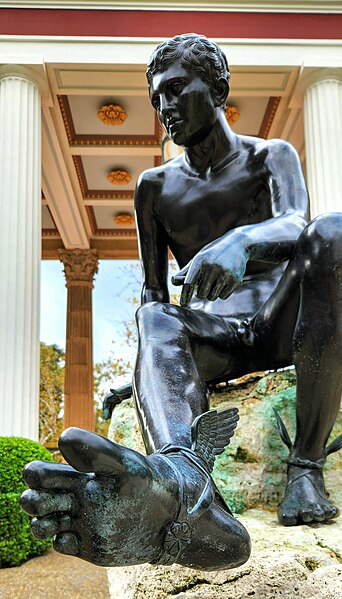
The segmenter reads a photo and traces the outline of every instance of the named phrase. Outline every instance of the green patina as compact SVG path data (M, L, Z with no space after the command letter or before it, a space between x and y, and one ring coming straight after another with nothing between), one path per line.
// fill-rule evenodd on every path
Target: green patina
M234 436L222 455L217 457L213 473L217 486L234 513L240 513L247 509L259 506L275 508L282 498L286 474L286 461L288 450L281 441L277 430L274 409L279 413L285 424L292 440L294 439L295 417L296 378L294 370L249 376L229 385L224 392L211 395L211 407L219 410L234 406L239 407L240 421ZM114 410L109 435L112 440L142 452L144 448L136 418L133 400L126 400ZM331 498L338 504L342 504L342 451L328 457L326 472L327 487L331 492ZM342 433L342 412L340 411L331 439Z

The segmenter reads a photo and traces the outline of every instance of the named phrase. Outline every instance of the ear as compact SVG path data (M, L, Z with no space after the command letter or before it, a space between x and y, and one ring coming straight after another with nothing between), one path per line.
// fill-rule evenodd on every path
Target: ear
M217 81L216 83L214 95L214 102L216 107L220 107L225 104L226 101L229 94L229 84L226 78L222 77L220 77Z

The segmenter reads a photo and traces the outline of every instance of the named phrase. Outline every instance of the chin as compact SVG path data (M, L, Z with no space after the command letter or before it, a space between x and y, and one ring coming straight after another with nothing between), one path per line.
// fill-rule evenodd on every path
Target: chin
M180 133L176 133L170 138L173 143L178 146L182 147L187 145L187 142L186 138L182 132L178 132Z

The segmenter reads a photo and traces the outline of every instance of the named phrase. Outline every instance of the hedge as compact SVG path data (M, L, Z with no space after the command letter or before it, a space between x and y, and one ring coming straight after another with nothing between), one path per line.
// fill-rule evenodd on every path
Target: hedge
M47 551L52 544L51 540L41 541L35 540L30 531L30 518L21 509L19 505L19 498L22 492L27 488L23 482L22 473L24 466L29 462L37 459L52 461L51 455L47 449L35 442L21 437L0 437L0 568L18 565L32 557L39 555Z

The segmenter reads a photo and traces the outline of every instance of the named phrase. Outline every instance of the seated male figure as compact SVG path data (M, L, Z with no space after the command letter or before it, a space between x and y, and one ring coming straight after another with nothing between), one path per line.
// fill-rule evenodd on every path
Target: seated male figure
M225 109L229 88L229 72L225 57L216 46L203 38L189 35L168 40L156 50L147 69L151 101L169 137L185 149L184 154L159 168L143 173L136 192L136 211L145 276L142 303L147 303L138 314L140 336L136 388L143 422L148 422L152 449L162 442L188 443L189 426L194 416L208 408L205 382L232 378L250 372L295 364L297 372L297 432L289 459L288 484L279 512L279 521L286 525L331 519L339 513L325 493L322 471L326 444L339 409L341 394L342 319L341 314L341 237L342 213L320 216L307 225L308 198L298 156L289 144L280 140L265 140L233 134L227 123ZM183 287L179 307L169 305L166 278L168 246L182 269L174 281ZM153 416L159 412L184 414L181 426L176 425L173 418L168 418L161 433ZM173 370L175 363L179 372L176 377Z
M165 165L142 173L136 189L136 213L144 275L142 305L137 314L139 345L134 381L138 413L148 457L144 457L75 428L63 434L60 448L73 468L29 466L25 476L32 489L23 498L24 509L37 517L32 526L39 537L56 534L56 549L99 563L168 563L172 561L193 567L211 569L236 566L249 556L249 535L232 516L217 492L204 459L196 454L193 422L209 410L207 382L235 377L250 372L295 364L297 372L297 431L288 462L288 483L279 512L280 523L287 525L316 521L323 522L338 515L338 508L330 502L324 488L322 469L326 454L326 444L340 406L342 339L341 239L342 215L335 213L319 217L307 224L308 197L297 153L289 144L280 140L269 141L233 134L225 118L225 107L229 89L229 72L226 58L216 44L192 33L164 41L153 54L147 72L151 101L169 137L186 151ZM168 248L181 267L173 282L182 286L180 306L170 305L167 284ZM141 518L124 520L125 505L141 513ZM100 525L101 509L110 530L105 535ZM100 507L97 515L89 517L95 497ZM143 540L133 549L132 533ZM177 544L177 551L169 550L173 542ZM75 505L83 507L75 513Z

